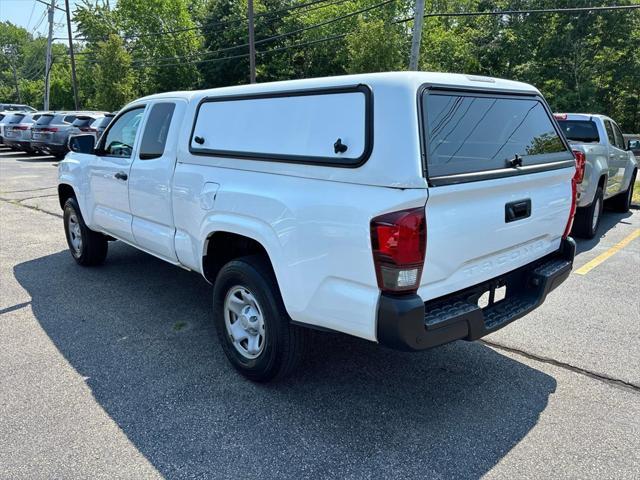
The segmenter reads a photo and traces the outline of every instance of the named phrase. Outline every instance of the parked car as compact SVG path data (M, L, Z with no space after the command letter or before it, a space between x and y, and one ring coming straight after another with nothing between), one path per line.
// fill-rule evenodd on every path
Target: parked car
M4 120L6 116L11 114L11 112L0 112L0 145L4 144L4 135L3 137L4 129Z
M584 178L578 186L578 205L572 233L576 236L593 239L598 229L605 201L616 211L627 212L630 208L638 164L634 155L626 145L621 131L615 121L603 115L589 114L562 113L554 115L574 150L578 151L578 156L584 156L585 162Z
M98 126L105 117L105 115L112 115L101 112L94 112L96 113L84 114L79 114L72 124L69 130L69 136L81 134L93 134L97 139L99 136Z
M23 112L5 112L5 116L0 123L0 136L2 139L2 143L6 145L15 150L17 148L9 144L7 136L9 128L20 123L27 113Z
M106 113L103 117L98 119L93 123L91 124L91 128L95 130L95 136L97 141L100 137L118 112L112 112L110 113Z
M636 157L636 160L640 159L640 140L636 139L629 139L627 143L627 148L633 152L635 157Z
M505 326L536 308L571 272L576 243L568 236L575 206L576 161L540 92L528 84L484 77L424 72L396 72L259 84L191 92L164 93L135 100L120 111L97 143L93 134L70 138L71 153L59 164L59 200L64 213L64 228L71 254L79 265L96 265L105 261L109 239L119 239L172 264L200 273L213 284L214 320L222 347L233 366L250 379L264 381L290 372L303 350L307 327L338 331L404 350L422 350L459 339L474 340Z
M41 116L33 127L31 148L56 156L56 158L63 158L68 151L67 142L73 121L77 118L77 113L65 112L48 112L41 115Z
M35 112L38 111L34 108L30 106L22 104L16 104L0 103L0 111L12 111L31 112Z
M32 129L35 123L40 117L42 113L36 113L32 114L26 113L17 124L7 125L5 129L5 144L11 148L29 153L35 153L38 151L33 149L31 143Z

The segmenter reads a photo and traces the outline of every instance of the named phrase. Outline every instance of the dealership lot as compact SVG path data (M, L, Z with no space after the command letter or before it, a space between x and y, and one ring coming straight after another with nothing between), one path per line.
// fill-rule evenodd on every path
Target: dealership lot
M637 478L640 465L640 242L640 211L624 214L606 213L596 240L579 242L574 274L536 312L477 343L458 342L423 353L405 354L344 336L318 333L302 369L285 383L253 385L236 374L226 361L213 332L209 309L211 289L198 275L178 269L120 243L112 243L105 267L81 270L67 252L56 191L56 161L50 157L33 157L4 150L0 154L0 478L203 478L478 478L526 478L559 477Z

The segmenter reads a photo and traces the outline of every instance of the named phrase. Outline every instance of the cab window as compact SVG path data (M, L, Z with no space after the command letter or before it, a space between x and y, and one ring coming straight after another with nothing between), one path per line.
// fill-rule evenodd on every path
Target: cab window
M172 118L175 107L175 103L163 103L156 103L151 109L149 115L141 142L139 157L144 160L158 158L163 155Z
M144 107L137 107L125 112L113 122L104 137L102 148L102 155L108 156L126 158L131 157L134 143L139 126L144 113Z

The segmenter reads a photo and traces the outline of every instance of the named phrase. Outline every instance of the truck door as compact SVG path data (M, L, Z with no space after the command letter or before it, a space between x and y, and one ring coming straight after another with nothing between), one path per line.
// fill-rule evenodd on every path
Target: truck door
M612 121L608 120L604 120L605 127L609 141L608 154L608 175L606 197L609 197L620 192L626 163L627 154L624 148L624 140L621 133L616 134L616 128L619 132L619 127Z
M133 242L128 189L128 177L138 138L138 130L144 114L146 106L140 105L131 108L119 114L110 125L98 144L89 172L90 192L90 200L92 204L92 223L105 232L126 241Z
M129 195L132 217L132 229L136 245L172 263L178 263L174 245L175 228L171 198L172 180L177 156L178 132L186 107L186 101L177 99L161 99L149 105L149 112L144 125L139 149L136 153L130 173L129 186Z
M618 188L616 192L617 194L624 188L624 176L628 161L628 153L625 146L624 136L618 125L613 121L611 121L614 130L615 144L615 149L616 155L615 159L616 173L616 183Z

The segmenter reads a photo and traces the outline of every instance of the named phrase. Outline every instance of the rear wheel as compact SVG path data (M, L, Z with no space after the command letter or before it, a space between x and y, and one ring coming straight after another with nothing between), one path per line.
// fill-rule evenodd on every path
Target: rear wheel
M79 206L74 198L70 198L65 202L63 218L66 237L70 251L75 261L82 266L93 266L102 264L106 257L108 249L108 244L107 237L100 233L90 230L86 225L80 212Z
M637 174L637 169L632 175L630 184L627 190L617 195L608 201L608 205L614 210L618 212L624 213L628 212L631 206L634 190L634 186Z
M602 188L598 186L593 202L589 206L577 209L572 230L572 235L583 238L590 239L594 237L596 233L602 216L604 196Z
M269 264L261 255L240 258L227 263L219 273L214 285L214 319L216 330L224 351L231 364L242 374L252 380L262 382L284 377L290 373L299 362L302 356L307 332L302 328L291 324L280 294L275 277Z

